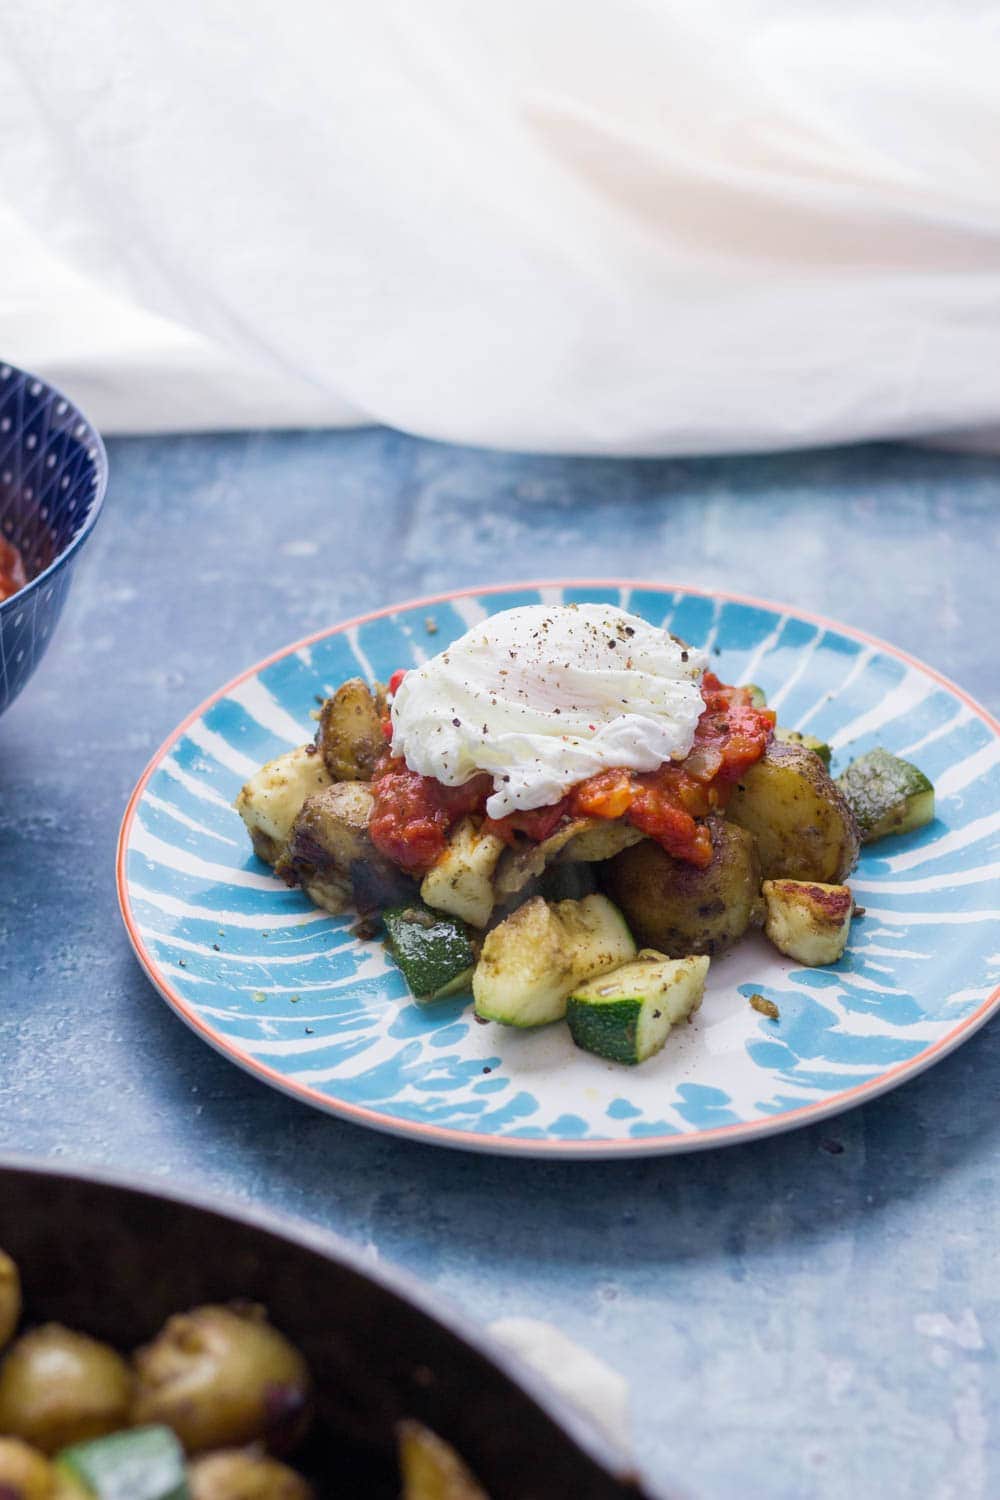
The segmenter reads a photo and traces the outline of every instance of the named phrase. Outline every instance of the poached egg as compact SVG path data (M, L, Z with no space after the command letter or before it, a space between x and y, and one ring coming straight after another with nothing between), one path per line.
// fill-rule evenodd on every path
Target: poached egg
M490 817L556 804L572 786L604 770L621 766L641 773L688 755L704 705L699 687L708 658L645 620L608 604L526 606L502 612L477 625L442 652L405 674L391 706L392 749L412 771L456 787L482 772L492 776L494 789L485 806Z

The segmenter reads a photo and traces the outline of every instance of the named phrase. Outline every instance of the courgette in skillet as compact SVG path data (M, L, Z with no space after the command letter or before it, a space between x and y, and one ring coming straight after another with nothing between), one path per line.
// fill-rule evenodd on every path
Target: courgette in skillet
M416 904L388 910L382 914L389 948L416 999L424 1003L444 997L469 986L475 961L474 951L464 924L455 918Z
M651 950L642 950L638 958L575 989L568 1002L567 1019L574 1042L583 1049L613 1061L636 1065L662 1049L673 1026L692 1015L701 1005L710 958L702 955L673 960Z
M62 1450L56 1460L56 1470L64 1475L73 1487L70 1492L94 1496L98 1500L188 1500L189 1494L185 1471L184 1451L175 1434L168 1427L156 1425L124 1431Z
M892 834L904 834L923 826L935 818L934 786L917 767L881 748L877 748L855 759L838 779L837 784L851 808L860 830L862 843L870 843Z

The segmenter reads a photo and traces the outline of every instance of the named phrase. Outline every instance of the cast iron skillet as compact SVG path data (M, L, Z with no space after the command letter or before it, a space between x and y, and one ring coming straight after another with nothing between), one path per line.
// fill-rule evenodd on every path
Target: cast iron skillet
M393 1425L403 1415L420 1418L458 1449L495 1500L654 1500L634 1474L628 1473L587 1423L512 1359L425 1302L424 1295L396 1275L362 1266L356 1252L334 1238L243 1210L221 1211L196 1201L94 1175L70 1175L20 1158L0 1161L0 1244L20 1264L28 1322L57 1320L129 1349L153 1336L169 1314L208 1301L248 1298L265 1304L275 1324L291 1337L309 1360L320 1395L317 1425L300 1465L314 1474L322 1494L396 1500L399 1482L393 1456Z

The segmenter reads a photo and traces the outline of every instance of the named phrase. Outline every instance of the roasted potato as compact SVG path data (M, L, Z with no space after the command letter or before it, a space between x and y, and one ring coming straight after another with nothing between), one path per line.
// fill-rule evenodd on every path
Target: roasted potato
M311 1416L311 1380L305 1361L296 1348L267 1321L262 1307L243 1305L208 1305L171 1317L153 1342L135 1354L137 1385L131 1414L133 1425L162 1424L171 1427L189 1453L261 1441L273 1452L286 1452L303 1436Z
M22 1311L20 1279L17 1265L4 1251L0 1249L0 1350L7 1344L15 1332Z
M763 917L760 868L753 837L742 828L719 819L712 820L713 858L705 870L671 856L657 843L648 838L620 853L602 869L604 885L612 899L618 904L639 944L675 958L696 954L715 954L727 948Z
M763 878L840 883L855 865L860 847L859 831L849 805L817 756L803 746L773 741L762 759L745 771L733 793L726 817L755 835Z
M403 1483L402 1500L487 1500L487 1496L455 1450L426 1427L414 1420L404 1420L397 1425L400 1467Z
M345 682L322 706L316 742L329 775L333 781L370 781L375 764L387 746L382 730L384 699L381 688L372 691L362 678L356 677Z
M362 782L349 781L333 784L307 798L293 825L286 858L279 867L279 873L300 883L314 902L336 915L351 907L362 914L415 899L416 884L374 848L368 830L374 802L370 788Z
M311 794L328 785L330 778L322 759L310 743L297 748L265 764L242 788L234 805L248 829L255 853L266 862L276 866L287 853L288 842L292 827L305 801Z
M133 1378L126 1362L111 1347L57 1324L46 1324L23 1335L10 1348L0 1370L0 1434L20 1438L49 1455L68 1445L102 1436L127 1425Z
M250 1450L219 1450L197 1459L189 1466L188 1481L192 1500L315 1500L315 1491L301 1476L280 1462Z
M20 1439L0 1437L0 1496L5 1500L57 1500L57 1473L43 1454Z
M818 966L837 962L843 954L848 938L854 906L851 890L847 886L789 880L768 880L763 883L763 894L766 904L765 934L779 951L806 965Z
M485 927L495 904L493 875L505 847L503 841L497 835L484 832L471 817L465 817L451 830L445 852L424 878L420 890L421 897L428 906L456 917L476 927Z

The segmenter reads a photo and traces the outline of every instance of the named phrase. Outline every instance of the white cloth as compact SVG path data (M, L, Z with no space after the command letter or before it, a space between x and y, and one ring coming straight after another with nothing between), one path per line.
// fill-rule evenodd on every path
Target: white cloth
M0 353L63 384L107 431L379 421L440 438L530 449L646 453L741 449L998 425L1000 409L1000 9L982 0L741 0L511 0L499 6L380 0L171 0L171 4L8 0L0 20Z
M629 1389L625 1378L589 1350L576 1343L550 1323L517 1315L494 1321L488 1330L495 1340L511 1350L552 1384L562 1397L590 1419L606 1440L624 1456L631 1454L632 1445L629 1415Z

